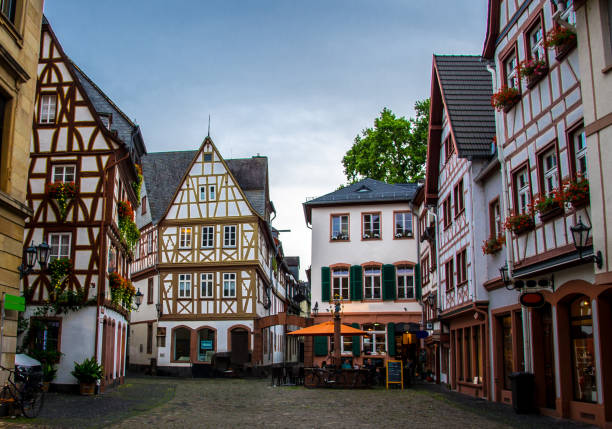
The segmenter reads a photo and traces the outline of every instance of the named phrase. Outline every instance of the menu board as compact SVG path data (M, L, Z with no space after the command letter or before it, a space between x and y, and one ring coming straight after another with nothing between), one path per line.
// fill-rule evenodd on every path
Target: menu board
M386 383L386 387L388 390L389 384L395 383L400 384L403 390L403 370L402 361L398 360L387 360L387 369L386 373L387 377Z

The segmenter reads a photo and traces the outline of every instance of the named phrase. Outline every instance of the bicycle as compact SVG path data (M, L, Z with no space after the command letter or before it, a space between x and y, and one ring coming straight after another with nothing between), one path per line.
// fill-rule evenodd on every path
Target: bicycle
M42 408L44 400L44 392L42 389L42 377L39 375L27 374L26 371L18 369L13 370L0 365L0 369L4 370L9 372L9 376L4 386L0 392L0 403L11 404L17 404L25 417L32 418L37 417Z

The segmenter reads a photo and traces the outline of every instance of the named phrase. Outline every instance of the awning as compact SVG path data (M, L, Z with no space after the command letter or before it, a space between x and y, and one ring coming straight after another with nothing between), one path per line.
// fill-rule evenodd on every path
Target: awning
M330 336L334 335L334 321L328 321L319 324L304 328L288 333L288 335L309 336ZM343 324L341 324L341 335L345 336L364 335L368 335L367 331L363 331Z

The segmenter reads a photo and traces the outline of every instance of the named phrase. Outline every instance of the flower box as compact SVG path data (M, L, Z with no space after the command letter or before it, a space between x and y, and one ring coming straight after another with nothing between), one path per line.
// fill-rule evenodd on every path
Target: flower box
M554 206L546 210L539 212L539 217L542 222L546 222L563 214L564 212L563 208L559 206Z
M577 178L569 181L565 183L564 190L565 200L575 209L583 207L589 204L589 183L588 179L578 176Z
M556 56L555 55L556 60L560 62L561 61L577 46L577 42L576 39L574 39L562 45L555 48Z
M533 88L548 72L548 67L545 61L541 60L531 59L527 59L519 64L518 71L521 76L526 79L526 84L529 89Z
M505 239L503 235L496 237L491 237L483 242L482 248L483 254L494 254L500 251L505 243Z
M514 215L508 217L505 222L504 227L512 231L516 235L520 235L533 229L535 225L533 217L531 213L526 213L522 214Z
M575 32L567 28L561 27L555 27L546 35L545 44L546 48L554 48L556 52L556 60L560 61L568 55L570 51L574 49L577 45L577 36Z
M505 113L509 112L521 99L521 94L517 88L512 87L502 86L499 91L494 94L491 99L491 103L498 111L502 111Z
M60 214L61 220L65 219L68 209L70 203L77 193L77 188L74 182L66 182L56 181L58 182L48 183L46 187L46 192L49 197L55 200Z

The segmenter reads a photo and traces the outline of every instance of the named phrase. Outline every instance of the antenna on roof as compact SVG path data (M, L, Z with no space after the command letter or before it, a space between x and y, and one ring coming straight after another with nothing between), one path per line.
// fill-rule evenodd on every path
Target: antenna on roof
M207 135L210 139L210 115L209 113L208 124L208 135Z

